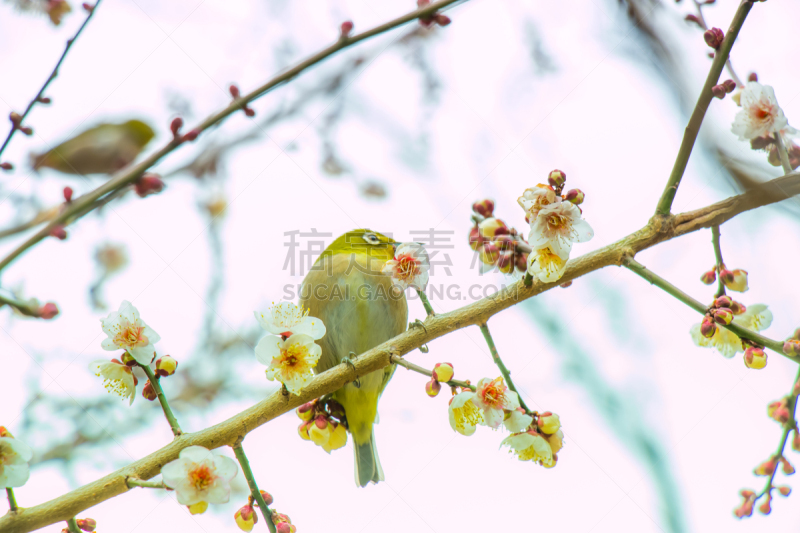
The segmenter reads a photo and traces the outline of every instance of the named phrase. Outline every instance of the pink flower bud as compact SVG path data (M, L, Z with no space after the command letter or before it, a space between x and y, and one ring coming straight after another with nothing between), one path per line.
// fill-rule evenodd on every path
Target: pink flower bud
M579 189L570 189L566 194L563 199L574 204L574 205L578 205L582 204L585 198L585 194Z
M479 258L484 264L488 265L492 265L496 263L499 258L499 250L497 246L492 242L486 242L483 246L480 251Z
M795 356L800 355L800 341L794 339L790 339L785 341L783 347L783 351L786 355L794 357Z
M723 85L728 93L731 93L736 90L737 87L736 82L731 79L729 79L724 81L722 85Z
M135 192L139 197L143 198L151 194L156 194L162 191L165 185L158 175L150 173L146 173L137 180L135 184Z
M788 408L788 402L786 398L770 403L767 410L768 416L779 423L784 424L788 422L791 415Z
M284 522L282 522L276 525L276 529L277 533L292 533L292 525Z
M490 218L493 216L493 212L495 205L493 201L489 199L487 199L477 202L475 202L472 206L473 211L478 214L486 218Z
M527 270L528 254L524 253L520 253L515 256L516 269L520 272L524 272Z
M9 171L13 169L14 168L12 164L8 162L2 162L4 163L0 163L0 169L7 171Z
M264 501L267 506L272 505L273 501L274 501L272 495L266 491L262 490L260 490L260 492Z
M469 243L470 247L475 251L479 250L483 244L484 240L480 233L478 226L474 226L470 231L469 236Z
M497 263L498 268L502 273L507 274L512 273L515 267L514 252L510 251L502 251L499 255Z
M743 314L746 310L746 306L739 302L735 301L732 300L730 305L729 308L730 308L734 315L738 315Z
M354 27L353 21L346 21L341 24L340 29L340 35L343 39L349 37Z
M451 19L447 16L443 14L437 13L433 14L433 19L438 25L443 27L448 25L451 23Z
M551 186L555 188L559 188L563 186L566 180L566 174L562 171L557 169L550 172L548 176L548 182Z
M771 510L771 496L772 495L768 494L765 499L763 503L759 506L759 510L762 514L766 515L770 514Z
M732 300L727 296L723 295L715 299L712 306L719 308L730 308Z
M180 130L183 126L183 119L180 117L176 117L171 121L170 128L174 138L178 138Z
M88 532L92 532L96 529L96 525L97 525L95 520L91 518L84 519L80 519L76 520L77 526L82 530Z
M248 532L252 531L253 528L258 519L257 515L252 506L248 504L237 510L234 516L236 524L242 531Z
M29 127L19 127L20 131L27 136L31 136L33 133L33 129Z
M434 367L433 374L436 379L441 382L448 382L453 378L454 374L454 368L452 364L448 363L437 363Z
M791 464L786 458L782 457L781 460L783 473L787 475L791 475L795 473L795 469Z
M747 348L744 354L744 360L746 367L754 369L761 369L765 367L767 363L767 355L762 348L752 346Z
M301 420L308 421L313 417L315 409L314 405L311 401L307 403L302 405L297 408L296 412L298 416Z
M52 102L51 98L47 97L38 97L36 101L42 104L49 104Z
M712 87L711 91L712 91L713 96L719 99L724 99L724 98L727 93L727 91L724 85L719 84Z
M438 395L441 390L441 386L434 376L430 381L426 382L425 387L425 391L430 397L434 397Z
M48 302L43 306L39 308L38 313L38 317L44 319L51 319L59 314L59 310L56 304L52 302Z
M251 117L255 116L256 113L255 112L252 108L246 106L245 108L244 106L244 111L246 116Z
M92 5L88 3L82 3L82 8L88 13L92 13L94 9L95 6Z
M328 421L325 416L321 415L314 420L314 423L318 429L325 429L328 425Z
M736 269L732 271L722 271L727 275L722 276L723 284L729 289L738 292L745 292L749 289L748 284L748 275L747 271L740 269Z
M310 426L313 422L308 421L310 422L305 422L301 424L298 428L298 433L303 440L311 440L310 438L309 431L308 431Z
M178 363L174 358L168 355L166 355L156 360L155 364L156 366L156 374L163 377L169 376L175 373Z
M755 82L759 81L758 80L758 76L757 73L753 72L751 72L748 76L748 81Z
M800 433L799 435L796 429L792 440L792 449L797 452L800 452Z
M711 338L715 334L717 330L717 326L712 319L708 316L706 316L701 323L700 331L703 336L707 338Z
M692 14L687 14L684 18L685 21L690 22L696 24L699 28L703 29L703 25L698 17Z
M717 323L724 325L729 325L732 321L734 316L731 309L722 307L724 308L718 308L713 311L714 318Z
M716 273L715 268L711 270L706 272L702 275L700 279L703 284L709 285L713 284L716 280Z
M238 87L234 84L229 85L229 91L231 95L234 99L236 99L240 97L240 91Z
M789 496L791 492L791 488L788 486L780 486L776 487L780 494L785 497Z
M153 401L157 399L157 394L151 382L148 380L142 390L142 396L149 401Z
M704 39L708 46L717 50L721 45L724 39L724 34L722 30L716 27L708 30L704 33Z
M538 418L537 424L542 433L548 435L556 433L561 427L559 416L548 411L547 412L541 413Z
M769 476L774 472L777 465L776 461L774 459L770 459L758 465L754 471L754 474L758 476Z
M63 195L65 199L66 202L69 203L72 201L73 194L73 190L71 187L67 186L63 188Z
M50 230L50 236L56 237L60 240L64 240L67 239L67 233L63 225L57 225Z
M193 141L198 137L200 133L200 129L195 129L191 130L183 136L183 141Z

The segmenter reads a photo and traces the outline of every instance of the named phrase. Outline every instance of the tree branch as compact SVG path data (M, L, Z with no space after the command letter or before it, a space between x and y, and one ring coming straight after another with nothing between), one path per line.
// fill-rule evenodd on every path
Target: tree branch
M708 75L688 124L685 129L684 136L669 179L656 208L656 215L665 215L669 214L676 192L686 168L695 142L707 110L713 97L712 89L717 83L728 58L734 42L753 4L751 0L742 0L736 12L723 42L716 53Z
M698 210L667 217L655 216L644 228L608 246L569 261L564 276L555 283L532 282L529 288L519 281L488 297L453 311L427 318L424 328L413 328L355 358L352 365L340 364L314 377L300 395L284 395L278 390L248 409L216 425L194 433L183 434L162 448L104 477L45 503L0 517L0 530L4 533L25 533L67 519L86 509L129 490L126 481L130 477L146 480L158 474L162 466L178 457L181 450L189 446L198 445L211 449L234 444L246 434L275 418L311 400L333 392L362 375L388 366L393 356L406 354L435 339L462 328L485 323L490 317L522 301L604 267L622 264L625 258L670 239L724 222L745 211L780 201L800 192L800 173L792 173L744 193Z

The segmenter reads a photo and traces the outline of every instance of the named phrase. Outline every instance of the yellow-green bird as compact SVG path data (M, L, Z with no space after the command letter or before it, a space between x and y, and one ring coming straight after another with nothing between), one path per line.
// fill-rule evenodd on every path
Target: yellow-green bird
M321 255L305 278L301 288L300 303L309 310L309 315L321 319L326 326L327 334L318 342L323 350L315 371L319 373L339 364L354 354L360 354L405 331L408 317L408 308L404 293L393 289L391 278L381 271L386 262L394 257L394 243L385 235L366 229L356 229L338 237ZM355 453L355 482L361 487L384 480L384 474L378 457L372 425L377 421L378 400L395 370L395 364L360 377L356 382L349 383L334 393L332 397L344 407L349 431L352 437Z
M155 133L149 125L136 119L119 124L103 123L82 132L74 137L63 142L45 153L39 154L31 154L32 167L36 170L45 167L51 168L63 173L80 175L91 174L110 174L126 166L135 160L144 148L154 137Z

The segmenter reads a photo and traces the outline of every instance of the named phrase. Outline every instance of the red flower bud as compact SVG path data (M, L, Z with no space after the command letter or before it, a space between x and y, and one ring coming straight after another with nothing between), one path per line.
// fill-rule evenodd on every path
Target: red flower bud
M717 326L709 316L705 316L702 322L700 330L702 335L707 338L711 338L715 334L717 330Z
M727 296L724 295L719 297L714 300L713 306L719 308L729 308L731 305L731 299Z
M157 398L157 394L151 382L148 380L142 390L142 396L149 401L153 401Z
M156 194L162 191L164 187L164 183L157 174L146 173L139 178L134 185L136 194L142 198L143 198L151 194Z
M438 25L443 27L448 25L451 23L451 19L447 16L443 14L437 13L433 15L433 19Z
M170 125L170 129L172 133L174 138L178 138L180 130L183 125L183 120L181 117L177 117L172 120Z
M514 251L502 251L499 255L497 263L498 269L505 274L509 274L513 271L515 266L514 255Z
M716 280L716 271L717 270L713 269L711 270L706 272L702 275L700 279L703 284L709 285L713 284Z
M731 79L729 79L724 81L722 85L723 85L728 93L731 93L736 90L737 87L736 82Z
M240 97L240 91L238 87L234 84L229 85L229 91L231 95L234 99L236 99Z
M486 218L490 218L493 216L493 212L495 205L493 201L488 199L477 202L475 202L472 206L473 211L478 214Z
M71 187L67 186L63 188L63 195L67 203L70 203L72 199L73 194L73 190Z
M767 355L762 348L750 346L746 349L744 355L744 360L745 364L748 368L761 369L765 367L767 363Z
M478 251L483 244L484 240L480 233L478 226L474 226L470 231L469 236L469 245L474 251Z
M18 126L22 119L21 115L15 112L11 112L9 115L9 119L16 128Z
M731 304L729 307L734 314L734 315L738 315L743 314L746 310L746 306L745 306L739 302L731 300Z
M711 88L713 96L719 99L723 99L727 93L725 86L720 84L721 85L716 85Z
M800 355L800 341L794 339L790 339L785 341L783 347L783 351L786 355L794 357L795 356Z
M524 273L527 269L528 254L520 253L515 256L515 261L517 270Z
M31 136L33 133L33 129L29 127L19 127L20 131L27 136Z
M763 503L758 508L761 513L765 515L770 514L771 510L771 496L772 495L768 494L765 499Z
M67 239L67 233L63 225L57 225L50 230L50 236L56 237L60 240L64 240Z
M38 317L44 319L51 319L59 314L59 310L56 304L51 302L48 302L43 306L39 308L38 313Z
M748 76L748 81L755 82L759 81L758 80L758 76L757 73L753 72L751 72Z
M426 382L425 386L425 390L427 394L431 397L437 396L441 390L441 386L439 382L433 377L430 381Z
M340 29L340 37L345 38L349 37L354 27L353 21L346 21L341 24Z
M174 358L168 355L162 357L157 359L155 363L156 369L156 374L163 377L169 376L175 373L178 363Z
M786 458L781 458L782 465L782 469L783 473L787 475L791 475L795 473L795 469L789 462Z
M51 98L47 97L39 97L36 101L42 104L49 104L52 102Z
M244 111L246 116L251 117L255 116L256 113L255 112L252 108L248 107L244 107Z
M563 186L566 180L566 174L562 171L557 169L550 172L548 176L548 182L551 186L555 188L559 188Z
M717 50L721 45L724 39L724 34L722 30L718 28L711 28L704 33L704 39L708 46Z
M733 315L732 311L728 308L718 308L713 311L714 315L714 319L720 324L725 325L729 325L733 319Z
M690 22L696 24L699 28L703 29L703 25L698 17L692 14L687 14L684 18L685 21Z
M183 140L186 141L193 141L198 137L200 133L200 129L194 129L192 130L191 130L183 136Z
M88 532L93 532L96 528L96 521L90 517L85 519L80 519L76 520L77 526L82 530Z
M780 494L785 497L788 496L791 492L791 488L788 486L780 486L776 487Z
M578 205L582 204L585 198L585 194L579 189L570 189L563 198L563 199L574 204L574 205Z
M4 162L0 164L0 169L7 171L9 171L13 169L13 165L11 163L7 162Z
M272 505L273 501L274 501L272 495L267 492L263 490L259 490L267 506Z

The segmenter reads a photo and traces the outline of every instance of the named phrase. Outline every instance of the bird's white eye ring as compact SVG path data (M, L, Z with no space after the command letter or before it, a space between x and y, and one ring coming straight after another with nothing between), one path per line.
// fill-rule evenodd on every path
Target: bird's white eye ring
M365 234L364 239L370 244L378 244L379 240L376 235L372 234Z

